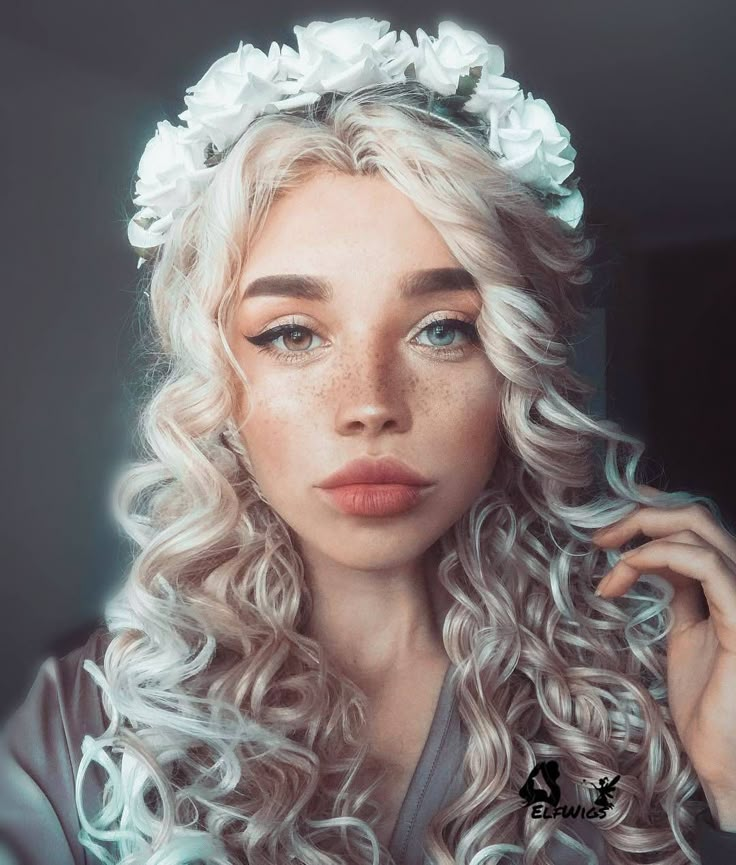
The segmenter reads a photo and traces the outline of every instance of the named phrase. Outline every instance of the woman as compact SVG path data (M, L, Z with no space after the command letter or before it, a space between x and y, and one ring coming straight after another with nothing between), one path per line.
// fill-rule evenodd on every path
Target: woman
M348 19L296 29L300 52L273 44L268 56L244 45L213 66L187 99L185 138L162 124L141 162L131 243L151 260L150 311L162 363L143 416L144 458L122 477L116 497L121 524L140 548L102 628L79 651L47 663L5 733L3 826L9 847L33 862L218 863L474 863L524 860L533 863L726 863L736 852L736 740L728 723L736 649L736 545L708 500L635 483L642 444L582 408L591 389L568 366L568 344L583 317L589 243L577 227L581 197L567 178L575 154L548 110L503 76L502 53L475 34L443 21L439 40L388 33L388 22ZM640 534L650 541L619 564L619 550Z

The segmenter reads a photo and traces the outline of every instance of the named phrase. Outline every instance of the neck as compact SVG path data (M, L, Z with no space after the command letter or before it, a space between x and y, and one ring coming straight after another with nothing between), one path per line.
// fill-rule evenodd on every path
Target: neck
M413 561L379 569L359 570L330 560L314 551L302 551L306 578L312 597L312 609L306 633L318 642L340 670L367 691L373 691L380 683L411 668L417 661L445 655L440 624L443 617L441 587L437 585L435 556L430 552Z

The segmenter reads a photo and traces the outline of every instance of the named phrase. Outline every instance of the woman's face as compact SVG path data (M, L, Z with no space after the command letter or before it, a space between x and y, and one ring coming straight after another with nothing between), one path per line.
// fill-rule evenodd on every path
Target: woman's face
M236 357L250 385L250 416L241 431L257 481L268 502L296 534L302 553L361 570L394 567L417 559L469 508L489 478L495 463L498 443L497 416L500 379L475 338L472 325L480 311L480 297L469 279L444 269L459 269L458 263L435 228L404 195L383 179L320 173L273 205L260 235L252 247L241 279L242 300L231 324L230 339ZM317 486L351 460L387 456L400 460L431 482L418 492L404 487L353 487L331 494ZM246 407L244 398L237 416L242 424ZM277 333L263 334L286 324L291 329Z

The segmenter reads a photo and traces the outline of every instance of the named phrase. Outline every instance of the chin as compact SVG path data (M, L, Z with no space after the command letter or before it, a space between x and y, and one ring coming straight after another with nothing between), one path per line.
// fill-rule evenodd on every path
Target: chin
M385 531L372 537L360 537L357 532L346 538L344 543L336 544L334 536L329 542L308 541L308 546L322 556L346 568L365 571L391 569L404 566L415 561L429 549L437 539L433 536L421 537L407 537L406 531L399 533L395 536L388 537Z
M429 543L425 546L408 552L406 548L394 551L390 550L383 550L375 552L365 551L363 555L356 555L356 551L352 550L346 560L347 566L357 569L369 571L380 571L403 567L413 562L430 548L433 544Z

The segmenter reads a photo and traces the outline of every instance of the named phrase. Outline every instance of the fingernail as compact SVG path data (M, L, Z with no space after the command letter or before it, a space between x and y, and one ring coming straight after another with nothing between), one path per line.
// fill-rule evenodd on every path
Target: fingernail
M598 596L604 595L604 592L607 585L610 584L611 578L610 571L599 583L595 591L595 595Z

